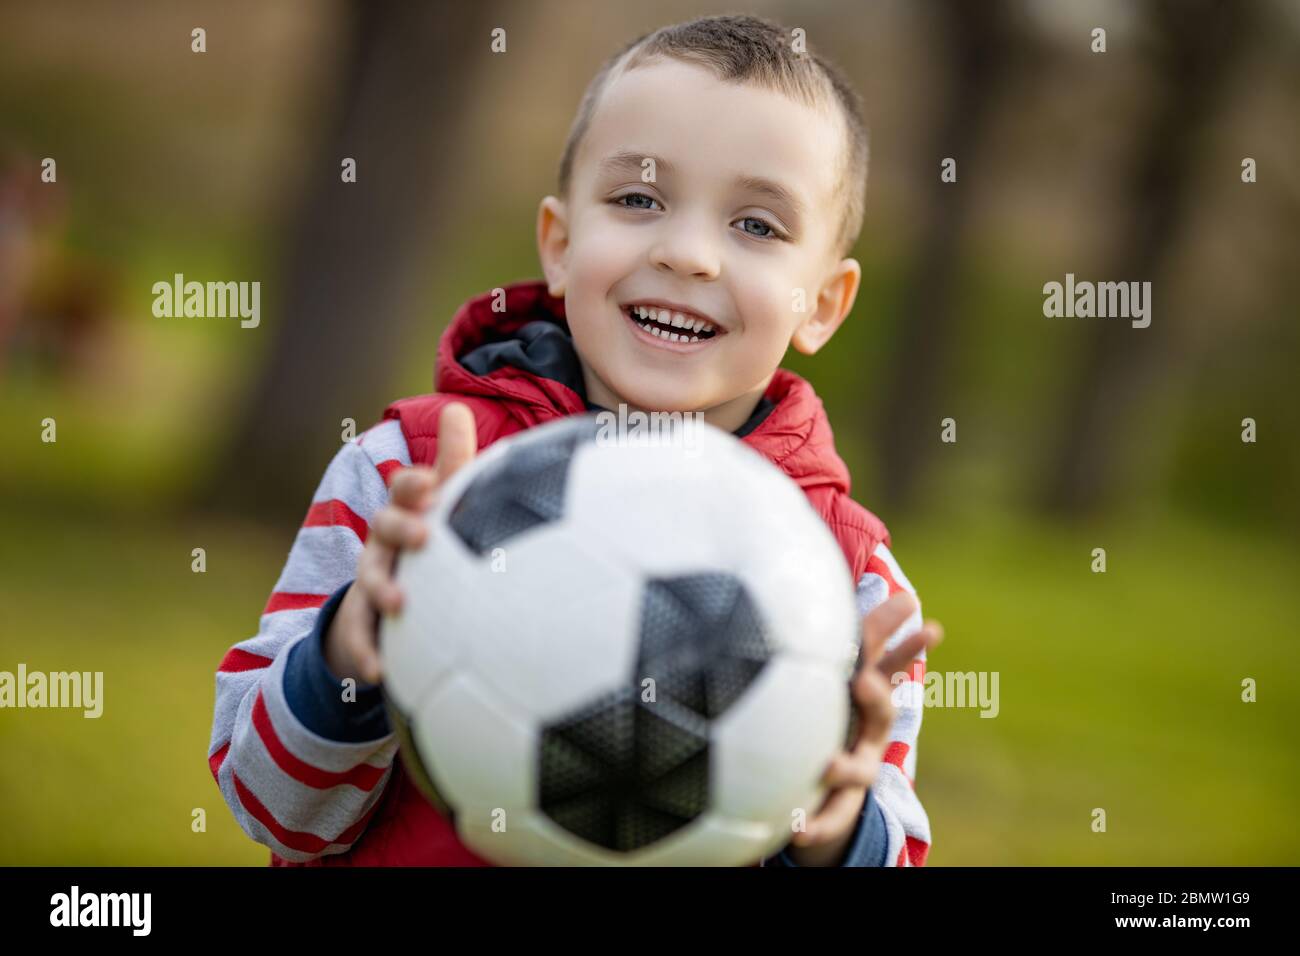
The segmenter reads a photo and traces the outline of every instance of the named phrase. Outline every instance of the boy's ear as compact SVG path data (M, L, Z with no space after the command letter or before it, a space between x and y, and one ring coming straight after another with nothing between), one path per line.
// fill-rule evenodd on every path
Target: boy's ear
M557 297L563 297L567 278L566 255L569 243L566 206L562 200L552 195L545 196L539 205L536 232L539 257L550 294Z
M826 343L840 326L851 310L860 284L861 268L856 259L846 258L841 260L830 277L821 289L814 309L801 323L795 331L791 340L792 346L803 354L813 355Z

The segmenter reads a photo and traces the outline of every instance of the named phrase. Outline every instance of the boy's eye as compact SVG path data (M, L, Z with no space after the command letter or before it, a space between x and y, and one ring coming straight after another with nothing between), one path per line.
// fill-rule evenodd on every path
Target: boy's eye
M755 217L746 217L740 221L742 224L742 231L745 231L747 235L762 239L773 238L779 238L779 236L773 228L765 220ZM754 232L747 228L744 224L751 222L756 223L766 232Z
M651 208L648 206L639 204L630 204L624 203L624 200L645 200L649 203L654 203L658 202L654 198L642 193L632 193L616 198L613 202L618 205L622 205L626 208L636 208L640 209Z

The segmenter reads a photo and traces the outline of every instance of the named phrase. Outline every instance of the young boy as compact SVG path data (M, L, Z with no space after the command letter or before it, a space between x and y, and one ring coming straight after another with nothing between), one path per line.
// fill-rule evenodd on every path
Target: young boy
M919 681L940 629L922 622L910 585L891 555L884 524L848 497L849 479L820 402L807 382L778 366L789 345L811 355L828 341L852 307L861 273L850 251L863 219L867 144L857 98L835 68L811 54L793 51L791 36L775 24L748 16L719 16L668 27L634 41L602 67L584 97L562 159L558 192L540 204L536 235L546 281L517 283L473 299L461 307L438 347L435 394L397 401L382 422L342 448L327 468L255 635L233 646L219 667L209 765L238 822L252 838L271 848L273 864L480 864L405 776L382 704L377 636L379 616L402 606L391 570L398 550L422 544L428 531L422 516L442 482L481 448L532 425L594 409L696 411L760 451L798 483L839 540L853 573L863 622L863 659L852 688L859 715L858 740L827 767L825 804L769 865L922 865L931 843L928 819L912 788L921 709L919 683L892 689L886 675ZM357 679L356 701L344 702L341 681Z

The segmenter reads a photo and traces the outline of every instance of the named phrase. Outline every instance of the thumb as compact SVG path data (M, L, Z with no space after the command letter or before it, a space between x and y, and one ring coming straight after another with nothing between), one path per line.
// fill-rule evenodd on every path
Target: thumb
M438 431L438 447L435 468L437 485L441 485L459 469L474 458L478 446L475 420L471 409L463 403L453 402L445 406L440 413Z

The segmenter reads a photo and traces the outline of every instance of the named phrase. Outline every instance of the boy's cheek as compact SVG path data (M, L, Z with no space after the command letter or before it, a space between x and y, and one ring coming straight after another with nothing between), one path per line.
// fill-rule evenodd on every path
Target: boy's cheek
M572 244L567 257L572 289L581 291L582 296L602 301L609 295L616 284L642 270L645 257L645 248L633 246L619 229L597 229L584 232L581 240Z

